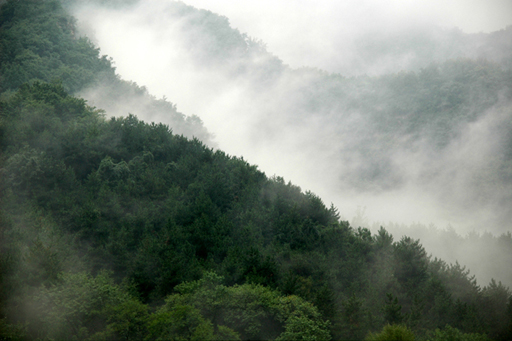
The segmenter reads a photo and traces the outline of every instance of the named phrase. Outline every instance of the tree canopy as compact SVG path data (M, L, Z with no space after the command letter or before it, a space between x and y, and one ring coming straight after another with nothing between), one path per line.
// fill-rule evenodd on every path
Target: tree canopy
M0 101L0 338L9 340L42 339L126 340L131 339L275 339L279 340L380 339L393 335L405 339L510 339L512 330L512 301L510 289L493 280L481 288L465 268L429 257L419 241L406 236L397 241L383 228L376 234L341 220L335 206L328 208L318 196L276 176L269 177L245 160L208 147L203 141L174 133L174 127L160 123L146 123L134 115L107 118L105 112L90 105L76 93L101 73L131 89L139 89L117 78L107 57L102 57L88 40L74 37L73 20L62 9L58 1L9 0L0 7L0 42L9 52L0 58L2 77ZM175 125L187 124L184 116Z

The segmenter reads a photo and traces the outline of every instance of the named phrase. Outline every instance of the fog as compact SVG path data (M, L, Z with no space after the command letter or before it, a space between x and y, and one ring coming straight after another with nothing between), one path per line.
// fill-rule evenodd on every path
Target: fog
M292 71L301 66L314 67L347 76L366 74L373 76L397 72L403 69L416 71L435 61L461 57L476 57L468 49L434 51L436 55L419 55L413 46L400 52L374 57L360 46L372 39L376 47L399 40L411 33L420 32L429 41L435 41L438 32L450 32L457 36L464 33L487 32L502 29L511 23L512 3L508 1L432 1L427 4L419 1L350 1L346 2L310 1L237 2L190 0L187 4L212 11L227 17L232 27L247 35L248 49L266 46L269 53L253 54L249 67L246 60L225 57L215 49L215 42L190 23L197 19L193 11L184 15L168 1L147 1L119 8L84 5L73 9L83 34L87 34L101 49L101 53L112 57L121 77L147 87L154 96L169 98L185 115L198 115L215 138L215 146L231 155L242 156L270 176L274 174L320 196L328 206L331 202L338 207L343 219L370 227L377 222L391 227L395 224L432 223L441 228L451 226L460 234L488 231L497 234L510 230L512 184L500 180L495 173L510 141L512 105L505 101L479 114L478 119L461 125L455 135L441 151L433 150L425 135L412 140L400 135L368 137L371 120L363 110L344 111L331 106L324 109L309 108L303 94L327 78L339 76L308 69ZM89 89L82 94L95 105L97 89ZM354 97L363 98L367 95L352 90ZM362 209L365 213L364 219L354 219ZM145 120L144 113L132 112ZM265 72L259 72L261 64L265 66ZM369 141L375 141L375 145L363 145Z
M313 66L332 72L350 73L361 56L356 52L362 40L382 35L394 36L433 25L449 28L457 28L468 33L488 32L500 30L511 24L512 2L507 0L435 0L431 1L405 0L377 1L379 0L347 1L304 0L296 1L284 0L270 1L231 1L187 0L187 4L227 16L234 27L249 35L263 40L267 45L270 52L276 54L292 67ZM372 73L380 71L371 69L357 70Z

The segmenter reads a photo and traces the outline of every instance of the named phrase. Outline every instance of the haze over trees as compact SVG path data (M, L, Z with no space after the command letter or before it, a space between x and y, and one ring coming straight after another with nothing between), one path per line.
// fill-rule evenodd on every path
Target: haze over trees
M161 94L170 94L182 110L199 115L214 134L219 147L229 153L249 158L270 174L278 174L313 190L327 201L336 203L348 217L353 216L358 206L367 206L367 212L373 221L393 221L409 224L414 221L433 222L442 227L451 224L463 234L485 226L497 234L510 229L510 143L511 71L510 28L487 34L466 34L438 28L404 31L389 36L377 35L372 39L361 39L361 44L369 44L366 52L339 47L339 55L356 54L356 59L349 67L366 71L383 65L385 59L394 67L390 73L380 72L375 76L334 74L308 67L293 69L267 51L264 44L230 27L228 18L178 2L139 2L121 9L109 7L80 7L74 11L82 22L95 28L95 35L103 50L114 56L120 71ZM398 62L403 55L418 61L407 65ZM360 69L355 63L374 58ZM144 47L145 53L139 54L138 44ZM317 37L328 41L330 37Z
M512 338L512 299L510 289L495 279L482 285L464 266L429 256L419 240L408 237L395 238L383 227L373 234L369 229L348 224L334 205L326 206L320 197L276 176L270 177L245 160L212 148L213 138L197 117L183 115L166 99L158 100L137 84L123 81L105 56L86 38L78 36L75 21L57 0L10 0L0 6L0 47L9 53L0 53L0 338L11 340L38 339L148 339L310 339L387 339L390 335L429 340L506 340ZM344 128L329 115L336 108L367 115L369 125L358 127L357 154L362 158L356 170L344 174L363 192L371 182L383 188L402 182L401 172L381 172L382 167L392 167L390 151L400 143L384 138L396 130L410 146L419 136L441 151L449 146L455 126L475 120L489 107L507 117L511 75L507 69L490 61L455 60L420 71L379 77L346 78L309 69L290 70L278 58L267 55L262 44L226 28L226 19L176 3L176 14L189 13L224 45L212 44L206 55L197 54L205 68L223 65L223 60L237 58L236 69L228 69L231 77L256 79L255 86L270 85L279 78L307 74L307 82L290 89L303 95L289 124L306 123L313 107L335 132ZM510 154L499 154L487 176L502 185L509 184ZM99 90L94 98L106 106L96 108L77 94ZM184 23L187 32L194 32L194 21ZM342 162L350 162L349 156L338 150ZM371 131L381 133L370 140L364 135ZM118 116L127 103L134 109ZM135 113L159 123L143 122ZM480 106L468 115L468 104ZM510 243L510 234L502 236L504 243ZM498 196L507 202L507 191ZM255 56L263 56L254 67ZM439 91L440 86L455 91ZM110 118L109 108L117 113Z
M373 227L374 234L380 225L401 236L401 229L393 230L394 226L435 223L440 230L450 225L462 236L489 232L499 235L510 230L511 205L510 170L510 102L510 27L487 34L466 34L456 30L423 27L386 36L386 28L371 39L361 39L361 45L380 41L369 53L357 52L357 61L374 58L363 70L378 68L386 59L397 73L352 77L324 72L313 68L292 69L266 51L264 44L230 27L227 18L177 2L168 3L156 1L150 4L142 3L121 10L96 7L74 11L82 21L96 28L96 36L105 51L115 54L120 70L157 91L171 94L181 108L200 115L214 134L220 148L230 153L248 158L268 174L278 174L317 193L327 202L334 202L340 209L343 218L349 220L362 207L366 207L368 223L354 226ZM485 282L496 276L511 285L505 260L495 265L494 259L509 259L506 253L497 258L490 255L498 249L490 246L477 255L461 251L466 247L461 245L448 260L472 266L472 272ZM443 239L429 242L426 246L430 254L447 256L446 251L435 246L444 244ZM138 63L133 41L144 44L147 63ZM418 61L409 65L399 63L402 54ZM339 49L340 58L355 51L345 47ZM176 83L160 73L185 81ZM131 37L129 42L119 38L124 35ZM475 258L484 257L489 260L478 262ZM320 37L329 43L331 37ZM348 64L355 70L359 66Z

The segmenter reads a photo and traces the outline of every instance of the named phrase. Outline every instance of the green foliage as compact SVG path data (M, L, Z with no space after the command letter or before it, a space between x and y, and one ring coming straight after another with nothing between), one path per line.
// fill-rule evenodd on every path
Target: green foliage
M482 291L483 298L485 322L490 326L489 330L499 330L504 332L511 324L510 314L507 314L507 309L510 309L510 299L512 296L510 289L504 286L501 282L497 283L493 278L488 286L484 287Z
M105 327L108 314L106 310L130 299L106 274L102 273L95 277L82 273L67 274L62 278L62 283L48 287L41 287L35 295L27 308L29 314L34 314L35 320L30 327L30 334L36 337L46 338L65 339L72 337L84 338Z
M13 325L7 322L5 318L4 318L0 320L0 335L4 340L9 341L17 341L28 340L29 338L27 337L25 328L21 325Z
M386 304L384 308L384 315L386 322L392 325L395 324L399 324L403 321L404 317L401 312L402 306L398 304L398 300L397 297L393 297L393 295L388 293L387 296L387 300Z
M59 0L26 0L16 1L8 0L0 8L0 49L4 52L0 56L0 75L1 73L0 93L8 93L16 90L26 83L37 81L52 82L61 82L63 90L69 93L87 92L95 88L98 95L94 96L94 103L115 113L126 114L136 108L139 114L150 115L171 124L175 131L190 137L196 136L210 143L211 136L204 127L201 120L195 116L187 117L177 111L175 105L163 99L159 100L148 94L146 89L132 82L122 81L116 73L111 61L107 56L100 56L99 51L87 38L78 35L74 18L67 14ZM114 110L121 102L126 104L123 110Z
M413 332L405 326L396 324L390 325L389 324L384 327L380 333L376 333L374 334L370 333L364 340L371 341L390 341L394 340L399 341L415 341L415 336Z
M394 244L394 253L397 264L395 271L395 276L401 285L405 286L411 289L417 288L426 280L427 276L428 260L424 249L419 242L419 240L415 241L408 237L403 237L401 241Z
M472 333L464 333L456 328L452 328L452 327L448 325L443 329L436 329L428 339L432 341L489 341L492 340L484 334Z
M8 1L0 8L0 42L3 51L10 51L0 56L0 69L3 76L1 91L18 88L24 83L35 79L50 81L54 79L61 79L67 92L76 92L92 82L96 73L107 72L113 72L109 60L105 57L99 58L99 49L93 47L89 40L75 35L74 19L65 13L59 1L48 1L25 0L21 1Z
M4 316L12 316L9 326L32 321L27 335L48 335L55 337L127 338L132 335L155 338L221 338L226 335L243 338L292 338L307 335L321 340L328 333L336 338L363 338L367 331L381 328L385 322L403 323L421 332L450 324L465 332L487 332L492 336L505 335L508 325L506 306L508 291L495 282L481 291L464 268L428 259L420 242L407 237L394 243L391 235L382 228L375 237L366 229L354 229L337 218L335 209L327 209L317 197L277 177L270 179L243 160L207 148L201 142L174 135L166 125L147 124L132 116L107 120L83 101L67 94L61 85L36 82L2 98L2 177L3 251L0 270L6 275L2 285L2 297L11 297L2 309ZM87 289L89 284L73 284L68 269L78 266L94 272L104 269L112 270L112 279L131 281L133 294L142 302L124 296L104 309L73 299L70 292L91 292L101 298L102 293ZM35 288L39 294L32 304L51 312L45 316L20 314L22 297ZM196 281L210 269L225 276L214 284ZM143 303L157 305L171 293L166 305L154 316ZM176 320L173 329L165 325L168 319ZM482 305L483 301L494 309L491 313ZM85 275L83 283L94 281ZM275 289L292 296L280 296ZM194 283L188 290L183 283Z
M299 339L362 338L370 331L383 330L368 339L414 339L413 332L439 339L481 337L508 338L512 324L511 292L495 280L481 289L465 267L428 258L419 240L404 237L398 242L382 227L374 237L368 229L349 227L334 206L327 208L319 197L277 177L270 178L244 160L206 147L199 139L189 139L172 131L201 128L200 122L184 118L171 103L150 98L145 89L119 80L109 62L85 39L75 37L73 19L65 14L58 1L5 1L0 10L1 75L0 122L0 339ZM337 96L324 96L326 110L333 106L366 111L376 130L384 133L397 129L411 137L424 132L441 149L460 120L475 120L476 115L463 116L471 97L478 98L479 111L497 103L497 83L508 84L495 65L459 60L429 67L418 73L404 73L373 79L332 80L322 85ZM145 103L141 106L173 115L173 126L143 122L133 115L108 119L84 100L69 94L100 81L114 105L130 96ZM197 20L214 31L212 39L226 42L230 49L214 49L215 62L262 52L262 46L226 29L227 21L206 11L183 26L192 28ZM265 75L282 69L278 62L261 65ZM391 97L386 108L376 110L367 103ZM360 86L367 102L346 95ZM380 165L369 165L366 180L384 175L371 169ZM319 94L304 95L304 107ZM191 11L186 5L176 4L179 11ZM393 123L398 119L405 121L401 127ZM382 150L391 146L381 143Z
M198 310L188 305L175 305L171 307L165 307L151 316L149 327L149 333L147 339L152 340L211 340L215 339L213 326L211 322L203 318Z
M304 338L314 340L323 340L330 339L328 328L328 322L323 321L319 312L313 305L296 296L283 296L278 292L260 285L250 284L238 285L227 287L220 284L222 278L212 273L206 273L204 278L198 281L181 284L174 289L179 293L169 296L163 309L171 311L185 305L201 311L203 317L207 318L216 326L224 326L225 330L232 330L243 339L273 339L277 337L281 339L297 339Z
M106 313L108 317L107 322L106 330L95 334L90 338L100 340L110 339L123 340L144 339L148 334L149 314L148 307L134 299L128 299L117 305L108 306Z
M342 338L347 339L362 339L366 333L367 327L365 310L363 304L363 300L354 295L343 302L342 318L341 329L340 333Z
M292 315L286 322L285 331L275 339L278 340L308 340L312 341L319 340L330 340L331 337L325 325L320 325L309 319L303 316L296 316Z

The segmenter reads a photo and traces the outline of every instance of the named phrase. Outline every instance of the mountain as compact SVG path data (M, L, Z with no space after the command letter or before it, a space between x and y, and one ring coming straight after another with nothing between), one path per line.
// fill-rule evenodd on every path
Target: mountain
M391 333L433 340L452 338L485 340L510 338L512 325L510 289L493 280L482 288L464 267L429 257L419 241L406 237L396 241L383 227L374 236L368 229L350 227L334 206L326 207L320 197L276 176L270 177L240 157L234 157L206 145L202 141L174 133L174 126L158 123L147 123L132 115L108 118L103 110L91 106L76 94L83 87L111 78L131 89L141 89L120 80L94 46L74 37L75 25L57 0L20 0L5 2L0 9L0 44L10 47L8 56L0 60L1 75L26 75L23 83L14 84L20 76L3 79L0 96L0 331L1 339L309 339L314 340L379 338ZM56 77L67 69L75 70L84 77ZM102 78L89 65L102 64L108 75ZM183 115L175 124L188 124ZM141 100L153 98L142 91Z
M167 94L184 110L199 115L216 137L217 146L232 155L244 155L270 174L279 174L312 189L326 200L354 214L357 206L366 206L374 221L422 222L443 225L452 224L462 233L485 229L498 234L510 230L511 157L511 82L509 29L487 34L465 34L456 30L425 28L389 36L378 35L360 42L369 46L353 51L340 48L340 56L356 54L364 67L354 65L354 69L367 70L383 65L386 60L394 66L393 73L351 76L309 68L293 69L267 51L264 44L230 27L228 18L178 2L161 2L135 3L121 10L94 6L76 10L81 22L95 28L97 41L110 44L103 47L114 55L119 68L154 91ZM402 54L420 56L409 68L400 63ZM132 57L139 52L138 46L144 46L144 62ZM130 40L110 38L128 35Z
M48 82L58 78L68 93L78 93L92 87L102 87L98 91L107 96L104 101L99 102L104 109L111 109L112 103L116 102L119 107L136 113L143 111L149 118L172 125L176 133L191 137L197 137L206 142L211 142L211 136L204 127L200 119L196 116L187 117L177 111L175 105L163 99L159 100L149 94L146 89L132 82L122 80L115 72L111 59L99 55L99 49L93 46L89 39L78 34L76 27L76 19L66 14L59 2L45 1L24 1L18 4L7 2L2 13L2 29L1 36L2 42L1 69L1 91L16 90L21 84L37 79ZM35 15L42 7L44 15Z

